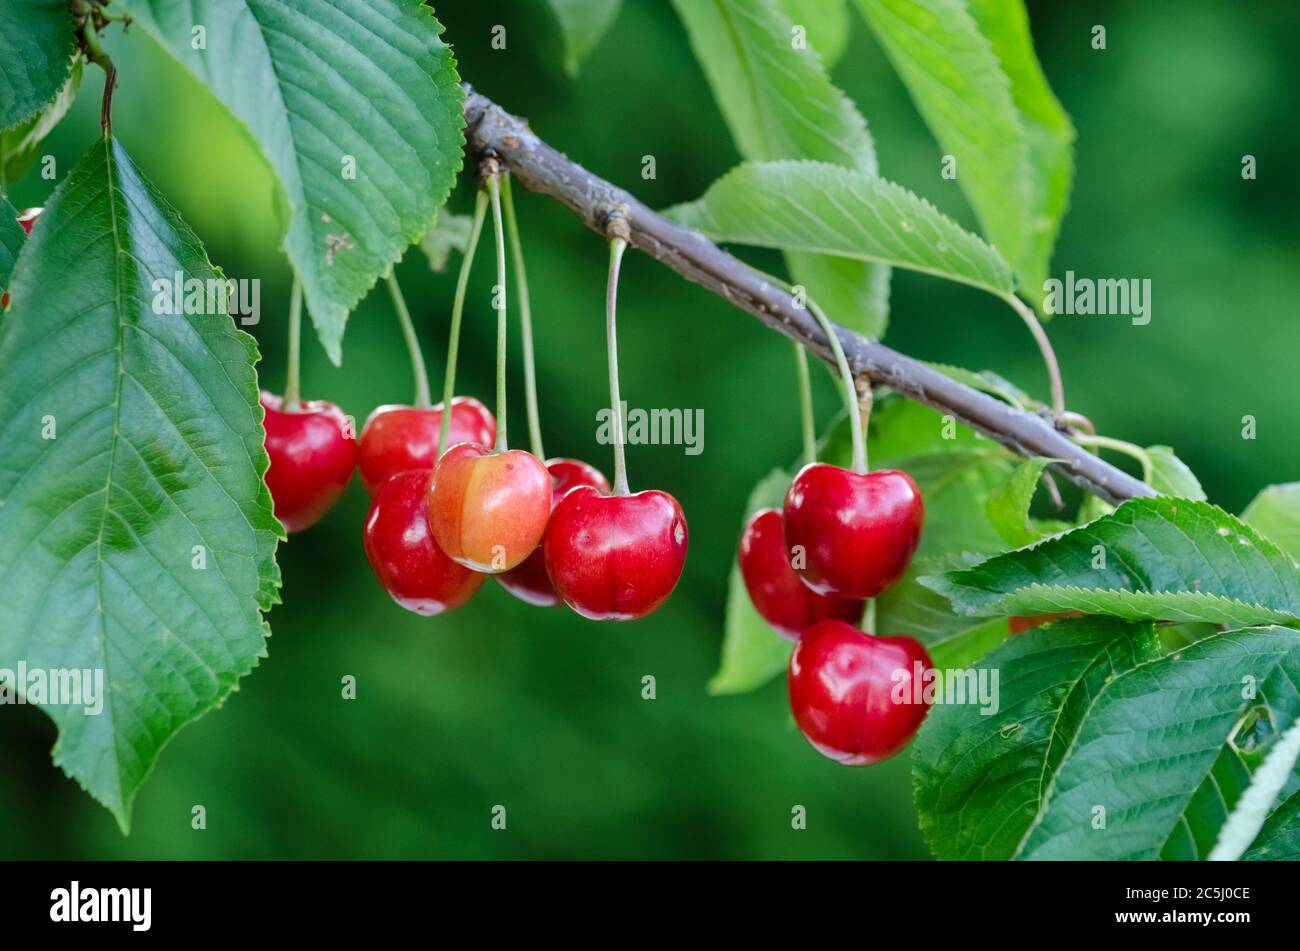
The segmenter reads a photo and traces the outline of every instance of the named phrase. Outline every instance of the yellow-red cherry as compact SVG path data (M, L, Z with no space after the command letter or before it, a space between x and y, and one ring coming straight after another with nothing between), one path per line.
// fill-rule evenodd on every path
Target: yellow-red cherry
M434 538L450 558L477 571L496 574L517 566L535 550L543 537L550 514L553 490L551 476L543 462L525 450L492 451L470 443L461 443L446 451L439 461L428 489L428 520Z

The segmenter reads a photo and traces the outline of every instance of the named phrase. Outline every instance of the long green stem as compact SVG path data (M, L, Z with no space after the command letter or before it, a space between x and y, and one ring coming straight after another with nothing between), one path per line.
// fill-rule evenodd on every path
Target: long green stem
M538 406L534 349L530 300L521 242L512 195L510 174L505 173L502 178L502 195L507 237L510 243L512 263L515 272L520 306L521 334L524 354L525 394L531 452L540 459L545 459Z
M1017 313L1030 331L1041 354L1049 379L1053 414L1058 417L1065 412L1065 402L1062 377L1057 358L1040 320L1030 307L1013 294L1008 294L1003 298Z
M864 473L868 472L865 435L863 431L863 420L857 393L856 382L840 341L833 325L818 305L809 298L806 303L828 339L840 373L846 407L851 426L852 450L852 467L855 472Z
M627 243L622 237L614 237L610 243L610 257L608 273L606 301L607 347L612 419L614 424L614 444L615 466L613 491L615 495L628 495L630 490L627 476L624 445L625 433L619 387L616 322L617 292L621 262Z
M808 361L806 349L797 342L792 342L795 358L800 401L804 459L804 465L810 464L816 461L816 444L814 410Z
M493 295L498 314L497 323L496 398L497 432L496 451L501 452L508 450L507 433L507 299L505 246L503 220L500 198L500 174L491 174L486 181L491 199L496 250L497 280Z
M300 400L300 360L301 338L301 314L303 297L302 282L295 272L292 284L288 324L288 359L285 389L282 407L287 412L297 411Z
M425 409L432 406L427 370L409 311L394 271L390 271L386 281L409 354L415 386L414 407Z
M1153 477L1153 466L1150 456L1143 448L1132 443L1117 439L1098 435L1076 434L1071 437L1074 442L1084 446L1110 449L1127 455L1135 459L1141 464L1143 472L1143 481L1150 485Z
M439 459L447 446L450 430L461 324L465 297L472 264L484 221L488 199L486 193L480 191L477 195L471 232L461 265L453 302L443 394L443 408L439 438L438 451Z

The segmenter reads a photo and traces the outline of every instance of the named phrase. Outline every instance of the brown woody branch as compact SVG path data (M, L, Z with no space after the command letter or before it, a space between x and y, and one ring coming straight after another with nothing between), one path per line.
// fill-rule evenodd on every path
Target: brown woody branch
M480 156L492 154L528 189L554 197L567 206L591 229L605 236L611 215L617 212L624 220L629 244L758 318L768 326L792 338L832 365L834 359L827 340L810 311L797 305L785 291L700 234L678 226L638 201L633 195L584 169L537 137L525 122L469 89L466 105L468 147ZM854 374L950 415L1021 455L1059 460L1053 468L1085 489L1111 502L1156 494L1150 487L1071 441L1064 430L1045 416L1025 411L965 385L924 364L840 326L836 330Z

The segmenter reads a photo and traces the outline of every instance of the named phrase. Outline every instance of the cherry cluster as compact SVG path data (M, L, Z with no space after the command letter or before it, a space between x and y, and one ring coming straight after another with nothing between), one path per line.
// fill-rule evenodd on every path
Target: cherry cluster
M399 605L420 615L435 616L465 603L489 574L519 599L540 607L564 603L583 616L600 620L630 620L650 614L667 599L681 574L687 547L686 520L675 498L660 490L614 496L603 473L585 462L561 457L543 462L526 450L493 451L497 421L476 398L458 397L452 401L449 450L436 457L444 405L425 409L387 404L374 410L355 439L346 416L333 403L306 400L287 410L281 397L263 391L267 450L271 463L266 477L278 518L291 533L314 525L335 504L356 468L372 500L363 533L365 553L382 586Z
M797 642L789 662L788 689L793 716L806 738L822 754L845 765L870 765L899 752L919 729L929 707L914 701L914 680L932 665L924 646L910 636L875 637L857 628L867 600L878 596L904 574L918 545L924 517L923 499L913 479L897 469L862 473L823 463L810 463L799 472L786 493L783 510L768 508L753 514L741 538L738 563L751 600L758 613L783 637Z
M267 478L277 517L291 533L316 523L336 501L356 468L372 500L363 535L365 553L382 586L399 605L422 616L438 615L468 601L489 574L514 596L536 606L565 605L594 620L633 620L653 612L668 598L681 575L687 550L687 524L678 502L665 491L628 491L621 442L616 442L614 486L595 467L574 458L541 459L530 361L530 424L537 453L506 447L503 417L505 394L504 304L498 306L498 416L476 399L456 396L433 406L382 405L372 413L355 439L345 416L333 403L289 400L264 392L266 447L271 460ZM452 337L448 357L447 394L452 390L464 286L487 199L491 193L498 241L498 287L504 287L504 243L498 179L491 176L484 185L452 315ZM405 303L389 278L416 371L419 396L427 397L427 383ZM613 290L623 245L617 245L608 300L611 384L618 389L613 324ZM513 227L513 205L506 204L507 221ZM525 352L531 362L531 330ZM520 287L526 288L519 259Z

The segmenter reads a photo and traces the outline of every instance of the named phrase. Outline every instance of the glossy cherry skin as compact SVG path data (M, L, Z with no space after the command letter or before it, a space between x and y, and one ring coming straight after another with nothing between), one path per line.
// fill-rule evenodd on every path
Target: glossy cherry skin
M454 562L442 551L430 533L427 520L426 497L431 471L411 470L389 478L375 495L365 523L363 539L366 556L383 587L400 606L423 616L433 616L455 608L467 601L480 586L485 576Z
M434 538L451 559L477 571L494 574L511 569L526 559L540 543L551 512L552 478L542 461L525 450L497 452L469 443L461 443L446 451L439 461L428 489L428 519Z
M834 618L853 624L861 618L864 601L816 593L801 581L791 562L784 536L782 512L767 507L755 513L748 523L741 538L738 558L740 570L752 604L765 621L780 635L793 641L810 625L825 618Z
M593 487L580 487L570 490L555 507L542 547L549 577L557 595L574 611L593 620L633 620L652 613L668 598L682 574L689 539L685 517L676 499L663 491L645 491L629 495L608 495Z
M550 581L545 562L543 547L539 545L523 562L513 569L495 576L500 585L519 599L535 606L547 607L561 603ZM568 491L581 485L592 486L604 494L611 490L608 481L598 469L580 460L554 457L545 463L553 484L552 510Z
M396 405L383 405L373 410L362 428L358 462L363 485L371 496L391 476L404 471L421 469L432 470L436 465L443 404L426 409ZM496 438L496 422L491 412L479 400L469 397L457 397L452 400L452 414L447 447L464 441L490 449Z
M793 480L784 502L784 537L791 551L801 547L805 564L798 577L818 594L836 594L848 598L863 599L877 596L901 577L910 563L919 541L924 515L922 495L909 475L894 469L861 474L823 463L814 463L804 467Z
M928 711L923 673L933 665L924 647L912 637L873 637L840 620L828 619L817 622L803 633L792 653L788 676L789 698L796 723L812 745L825 756L845 765L871 765L899 752L917 732Z
M275 515L289 532L301 531L319 521L345 489L355 467L357 447L350 422L336 405L323 401L301 401L294 412L283 411L283 397L262 390L261 403L264 408L265 444L270 460L266 481L273 500Z

